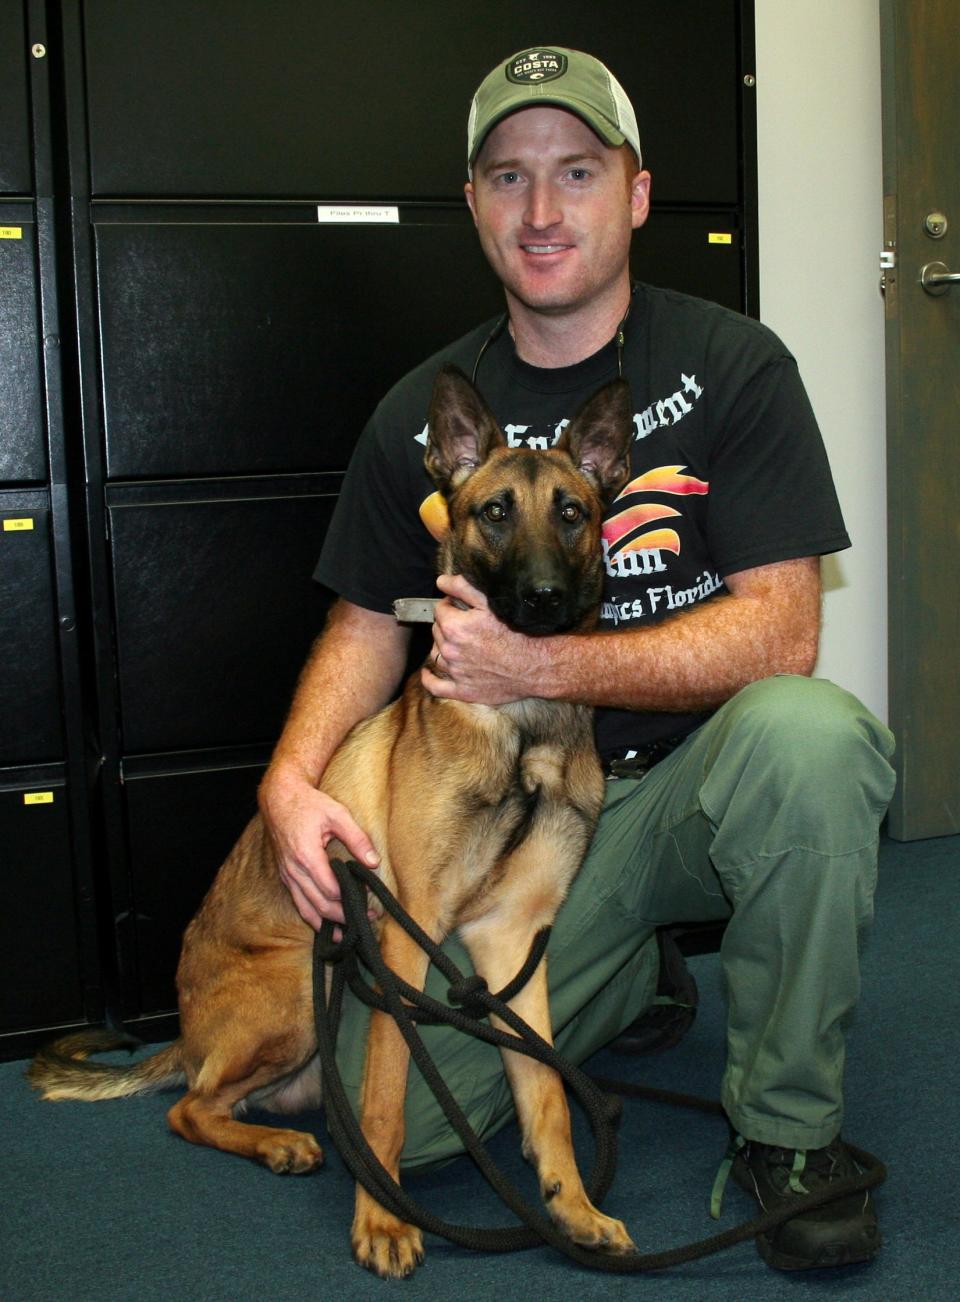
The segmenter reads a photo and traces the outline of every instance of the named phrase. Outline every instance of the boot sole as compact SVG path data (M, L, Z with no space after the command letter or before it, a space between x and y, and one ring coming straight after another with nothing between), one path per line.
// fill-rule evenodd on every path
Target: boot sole
M874 1257L881 1247L881 1240L879 1236L874 1244L859 1246L840 1244L825 1244L814 1260L794 1257L778 1251L765 1235L757 1235L756 1242L759 1254L767 1264L777 1269L787 1271L798 1271L841 1267L868 1262Z

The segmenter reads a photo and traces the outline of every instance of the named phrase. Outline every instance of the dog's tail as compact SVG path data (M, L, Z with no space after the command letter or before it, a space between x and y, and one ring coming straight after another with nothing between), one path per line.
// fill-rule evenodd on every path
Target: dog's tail
M89 1054L121 1049L131 1051L140 1046L140 1041L128 1035L109 1030L94 1028L66 1036L39 1051L27 1071L28 1080L48 1100L100 1100L144 1094L172 1087L185 1081L182 1042L178 1040L157 1053L130 1066L88 1062Z

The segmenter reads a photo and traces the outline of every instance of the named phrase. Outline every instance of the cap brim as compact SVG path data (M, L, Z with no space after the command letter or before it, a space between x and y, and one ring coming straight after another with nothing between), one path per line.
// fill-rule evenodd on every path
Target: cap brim
M569 111L585 122L604 143L613 148L618 148L628 142L624 134L594 109L574 97L552 94L548 92L521 104L511 104L493 116L484 128L483 135L476 144L468 160L468 166L472 168L490 132L502 121L513 114L541 106L558 107Z

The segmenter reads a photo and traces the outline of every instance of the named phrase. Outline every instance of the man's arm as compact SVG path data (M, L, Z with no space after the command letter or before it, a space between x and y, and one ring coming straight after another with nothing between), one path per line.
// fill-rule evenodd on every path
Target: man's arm
M448 598L457 598L472 607L464 612L447 599L437 608L434 643L444 679L424 669L424 685L436 696L495 705L532 695L625 709L687 712L712 708L727 700L748 683L778 673L812 674L818 650L821 594L819 557L809 557L752 568L725 578L729 592L655 626L533 639L506 629L487 609L485 599L460 576L442 576L437 582Z
M374 866L379 861L372 844L345 807L316 789L331 756L352 726L387 704L404 673L410 630L398 625L393 616L370 611L340 599L331 610L324 633L315 645L303 671L287 721L259 790L260 808L277 850L280 874L304 920L317 929L324 917L342 923L339 889L324 850L333 838L339 838L356 859Z

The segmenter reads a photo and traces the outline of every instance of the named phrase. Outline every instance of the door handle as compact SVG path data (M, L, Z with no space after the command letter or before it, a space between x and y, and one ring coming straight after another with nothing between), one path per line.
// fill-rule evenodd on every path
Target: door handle
M935 261L922 266L920 277L920 283L925 292L936 297L946 293L951 284L960 283L960 273L951 273L943 262Z

